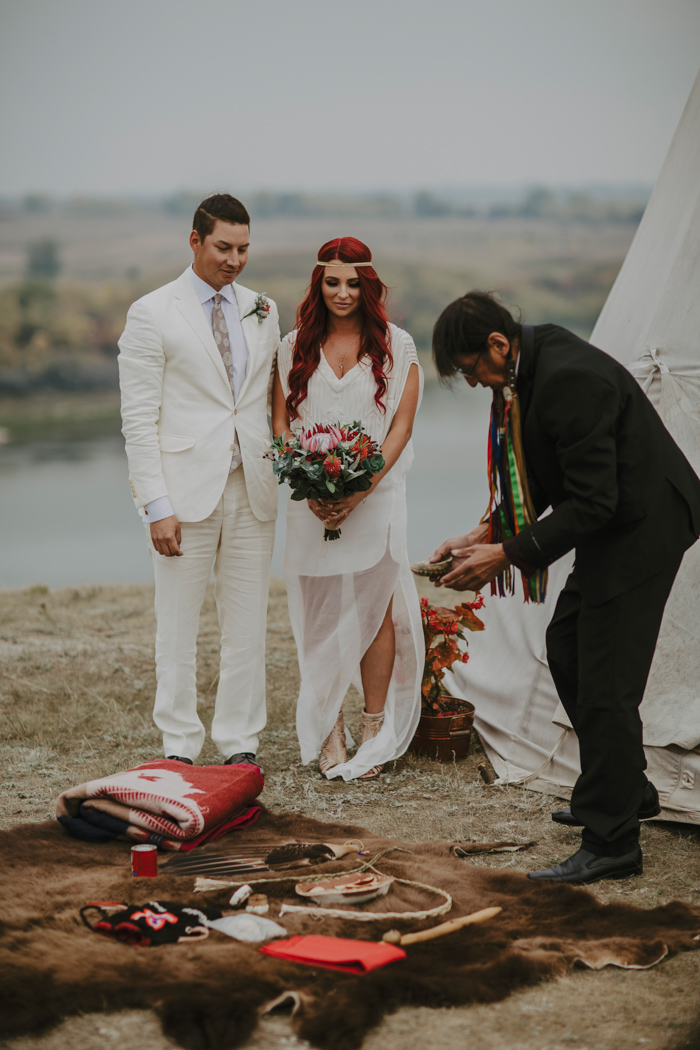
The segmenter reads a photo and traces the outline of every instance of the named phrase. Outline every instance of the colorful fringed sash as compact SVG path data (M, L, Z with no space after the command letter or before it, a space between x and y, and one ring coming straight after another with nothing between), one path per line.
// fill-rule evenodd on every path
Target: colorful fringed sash
M537 519L529 492L521 435L521 424L518 398L514 383L503 391L495 391L492 404L488 451L488 470L490 490L489 508L484 520L489 520L489 542L498 543L517 534ZM545 600L548 573L546 568L538 570L529 578L522 574L525 601L541 603ZM512 566L508 567L491 585L491 593L503 596L507 593L514 594L515 587Z

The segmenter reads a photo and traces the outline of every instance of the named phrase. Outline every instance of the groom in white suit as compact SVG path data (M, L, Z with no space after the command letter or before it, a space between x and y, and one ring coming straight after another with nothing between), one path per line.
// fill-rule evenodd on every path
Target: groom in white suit
M153 719L163 734L165 756L193 764L201 751L206 733L197 713L196 646L200 612L212 567L221 637L220 674L211 736L225 763L254 762L265 721L265 634L269 568L277 507L277 488L269 459L263 458L271 439L266 411L280 334L275 303L234 282L247 263L250 221L246 207L226 193L203 200L194 215L190 244L194 263L176 280L139 299L129 311L119 353L122 415L132 494L149 533L155 584L157 686Z

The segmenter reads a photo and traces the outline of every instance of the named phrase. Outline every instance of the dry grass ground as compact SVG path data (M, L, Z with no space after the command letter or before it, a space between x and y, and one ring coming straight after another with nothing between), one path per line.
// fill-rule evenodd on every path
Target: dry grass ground
M49 593L41 588L0 594L0 693L3 729L0 815L3 826L52 818L55 798L66 787L160 755L159 738L150 720L154 688L152 591L148 586L86 588ZM548 865L576 849L576 835L551 823L552 798L514 788L486 787L478 777L479 745L460 765L446 766L408 756L377 783L363 785L323 781L314 768L300 766L293 719L298 673L283 584L273 580L268 621L268 676L269 724L260 753L268 778L262 799L268 807L297 810L319 819L344 819L383 834L415 839L490 840L501 838L534 839L536 844L526 853L475 858L471 863L524 871ZM516 994L500 1004L445 1010L400 1010L366 1040L365 1050L455 1050L469 1044L470 1050L652 1050L674 1046L696 1010L700 955L690 954L645 972L584 972ZM700 904L700 832L692 827L647 825L643 831L646 867L644 878L596 885L594 892L602 901L623 900L648 908L677 898ZM151 1014L129 1013L75 1017L43 1036L13 1039L5 1045L12 1050L96 1050L103 1047L162 1050L170 1046ZM217 678L218 649L216 616L211 593L202 612L198 674L204 721L210 719ZM248 1050L302 1047L283 1018L263 1021ZM358 697L350 698L351 724L360 719ZM201 761L217 761L208 745Z

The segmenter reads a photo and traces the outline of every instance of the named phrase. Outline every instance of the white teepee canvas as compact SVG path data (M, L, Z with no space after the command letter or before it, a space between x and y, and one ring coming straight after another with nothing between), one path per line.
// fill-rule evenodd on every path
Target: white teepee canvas
M700 475L700 74L693 88L642 221L590 340L628 367L644 387L671 433ZM577 740L556 695L545 656L545 629L573 560L570 556L551 567L547 600L544 606L525 605L520 597L488 600L483 612L487 631L470 637L471 660L459 666L451 681L452 691L476 704L476 727L501 780L568 797L579 770ZM642 710L649 777L658 788L663 808L661 818L700 824L700 541L686 555L668 603Z

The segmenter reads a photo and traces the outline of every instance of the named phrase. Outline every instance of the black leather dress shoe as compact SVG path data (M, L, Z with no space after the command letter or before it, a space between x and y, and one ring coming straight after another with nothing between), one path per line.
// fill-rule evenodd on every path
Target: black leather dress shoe
M264 772L254 753L236 753L224 761L223 765L247 764L251 764L257 766L264 777Z
M169 755L171 756L166 756L168 760L177 761L189 765L193 765L193 761L188 758L175 755Z
M642 803L637 814L638 820L648 820L658 815L661 810L657 789L651 782L647 781L643 792ZM569 806L552 812L552 820L563 825L574 827L579 827L583 825L573 815Z
M620 879L643 874L643 861L641 847L637 844L632 850L620 856L600 856L582 848L570 858L551 868L528 873L528 878L536 880L583 885L606 879Z

